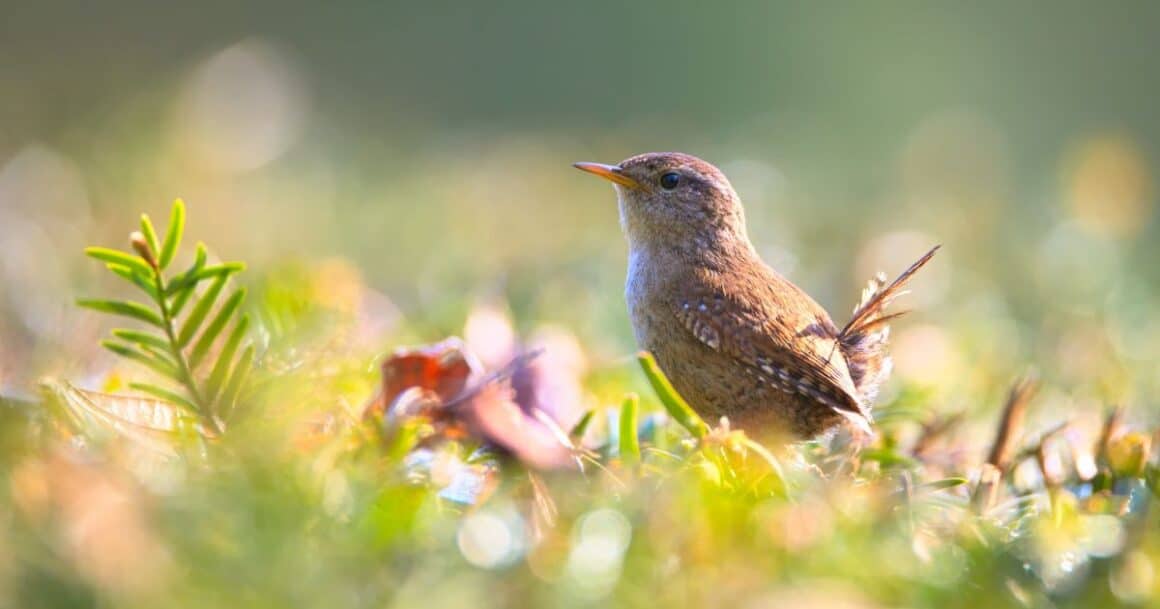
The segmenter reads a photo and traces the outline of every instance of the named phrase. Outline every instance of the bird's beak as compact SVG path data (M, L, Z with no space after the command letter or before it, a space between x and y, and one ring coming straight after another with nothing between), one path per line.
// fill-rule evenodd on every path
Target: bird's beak
M634 189L641 189L642 185L634 179L624 174L620 166L588 162L579 162L572 165L578 169L598 176L617 184Z

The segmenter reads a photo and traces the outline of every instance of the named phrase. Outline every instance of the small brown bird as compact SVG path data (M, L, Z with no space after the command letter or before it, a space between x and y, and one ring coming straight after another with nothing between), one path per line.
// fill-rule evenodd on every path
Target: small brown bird
M754 431L779 430L804 439L839 427L845 421L867 434L871 433L871 405L892 364L887 353L888 322L900 314L885 314L885 308L915 272L935 254L936 246L887 286L883 275L871 281L850 322L838 329L821 305L762 261L748 239L741 202L725 176L716 167L693 156L679 153L648 153L629 158L617 165L576 162L575 167L611 181L618 195L621 224L629 244L626 299L637 343L652 353L677 390L705 418L728 417L732 425Z

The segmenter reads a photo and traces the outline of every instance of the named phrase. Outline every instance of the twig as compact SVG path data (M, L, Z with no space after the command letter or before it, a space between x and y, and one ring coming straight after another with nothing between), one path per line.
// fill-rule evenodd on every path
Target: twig
M921 434L915 442L911 451L916 457L924 454L928 450L935 440L945 435L952 430L960 425L965 420L965 414L962 410L947 416L938 417L933 420L923 424Z
M977 513L986 514L996 503L1003 475L1001 470L990 463L984 463L980 470L979 480L972 496L971 503Z
M1111 441L1123 424L1124 411L1122 406L1115 406L1108 411L1103 424L1096 449L1097 456L1100 464L1106 466L1108 462L1108 449Z
M1013 446L1022 427L1030 400L1036 393L1039 387L1039 381L1032 373L1016 382L1010 391L1005 405L995 439L986 462L1002 471L1006 470L1011 458Z

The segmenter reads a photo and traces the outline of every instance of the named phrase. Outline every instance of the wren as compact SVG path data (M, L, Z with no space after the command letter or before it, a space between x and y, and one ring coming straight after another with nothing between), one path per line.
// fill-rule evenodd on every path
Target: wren
M676 389L701 416L714 420L727 416L732 426L757 433L778 432L806 439L844 426L872 436L872 404L892 365L887 351L888 322L900 314L886 314L886 308L914 273L933 257L937 245L888 285L881 274L870 282L847 325L838 328L824 309L806 293L763 262L748 239L742 202L722 172L704 160L682 153L648 153L630 157L619 164L575 163L575 167L611 181L618 195L620 219L629 247L626 298L635 337L640 347L651 352Z

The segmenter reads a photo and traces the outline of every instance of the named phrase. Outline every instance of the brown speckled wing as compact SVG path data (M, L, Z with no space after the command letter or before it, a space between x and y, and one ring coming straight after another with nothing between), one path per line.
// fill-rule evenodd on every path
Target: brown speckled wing
M760 375L769 385L787 393L805 396L842 414L867 430L870 418L858 398L841 352L836 343L837 330L824 312L813 301L777 303L767 298L745 299L764 304L756 306L726 296L723 290L687 286L673 303L674 313L683 326L707 347L733 357L752 374ZM795 288L789 298L807 297Z

